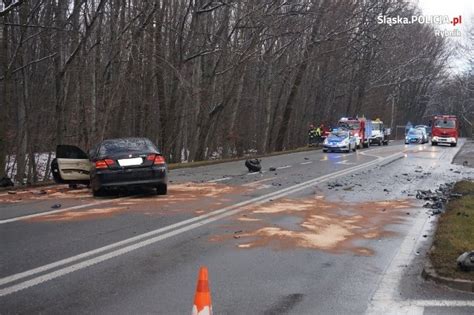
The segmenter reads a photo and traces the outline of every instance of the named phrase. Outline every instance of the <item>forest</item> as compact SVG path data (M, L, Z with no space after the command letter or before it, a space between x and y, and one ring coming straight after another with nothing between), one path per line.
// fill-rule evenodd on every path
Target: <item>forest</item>
M431 24L396 25L378 24L377 16L410 16L421 13L409 0L220 0L42 0L20 1L4 0L0 16L0 177L14 175L16 182L36 182L50 178L38 174L39 158L46 156L46 175L57 144L72 144L86 150L104 138L144 136L155 142L169 162L197 161L218 158L229 158L297 148L306 145L308 124L332 124L343 116L363 116L382 119L389 128L409 122L426 123L430 114L446 113L459 115L464 136L471 136L474 117L474 58L470 70L452 75L447 64L454 51L447 38L436 36Z

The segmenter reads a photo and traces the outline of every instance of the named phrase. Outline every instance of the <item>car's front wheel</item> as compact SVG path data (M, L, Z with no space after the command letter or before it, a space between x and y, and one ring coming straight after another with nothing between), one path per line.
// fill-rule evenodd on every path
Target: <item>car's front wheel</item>
M157 186L156 185L156 189L157 195L166 195L167 193L167 184L161 184Z

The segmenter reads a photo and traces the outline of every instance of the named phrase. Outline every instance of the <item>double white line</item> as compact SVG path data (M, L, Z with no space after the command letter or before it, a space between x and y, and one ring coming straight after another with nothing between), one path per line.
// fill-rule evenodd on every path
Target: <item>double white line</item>
M403 153L398 153L385 157L379 157L375 160L356 166L326 175L245 201L193 218L189 219L130 238L90 251L33 269L19 273L0 279L0 286L23 280L25 281L0 289L0 296L4 296L22 290L85 268L113 258L191 230L236 214L244 210L246 206L253 206L262 204L308 188L314 185L378 164L401 157ZM25 280L23 279L38 275L38 276ZM59 267L63 267L52 271L49 271Z

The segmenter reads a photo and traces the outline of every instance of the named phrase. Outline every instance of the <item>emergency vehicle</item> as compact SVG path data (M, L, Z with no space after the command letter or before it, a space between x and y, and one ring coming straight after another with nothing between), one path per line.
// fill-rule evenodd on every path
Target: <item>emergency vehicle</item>
M453 115L437 115L433 117L432 126L432 135L431 142L433 146L437 145L440 143L444 143L449 144L452 146L456 146L458 141L459 132L458 131L459 126L458 125L457 117Z
M382 121L378 118L372 121L372 130L371 135L369 139L370 144L374 144L374 143L379 145L388 145L389 140L388 137L389 136L391 132L390 128L385 128L383 121Z
M355 137L356 139L357 148L361 148L362 146L366 148L370 146L369 138L371 137L372 131L372 124L371 120L367 120L365 117L359 118L352 118L342 117L338 123L338 127L347 129L350 131L351 135Z

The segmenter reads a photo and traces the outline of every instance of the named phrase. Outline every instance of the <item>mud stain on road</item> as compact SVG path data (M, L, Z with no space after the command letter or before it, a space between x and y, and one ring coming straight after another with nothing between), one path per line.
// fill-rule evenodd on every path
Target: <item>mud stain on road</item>
M15 191L11 194L3 195L0 198L0 203L16 203L24 201L44 200L55 199L88 199L92 200L93 198L89 189L85 188L70 188L62 186L57 186L57 187L41 189L42 188L34 188L22 190Z
M126 200L122 199L113 200L109 203L99 206L95 206L91 205L92 209L85 208L81 210L70 211L37 217L27 221L32 222L72 221L102 219L111 217L122 214L136 214L150 216L162 216L180 214L189 214L195 216L201 215L220 208L224 205L231 203L234 198L250 190L250 188L246 188L235 186L230 186L214 183L205 183L201 184L189 183L188 184L170 185L167 196L143 195L129 196ZM66 193L71 196L80 193L72 192Z
M240 222L233 228L243 232L233 235L219 235L211 237L210 241L223 241L232 239L238 239L236 246L242 249L248 249L260 247L270 247L277 250L285 250L298 248L313 249L328 251L333 253L352 252L358 255L366 256L375 254L373 250L369 248L358 246L357 241L367 239L382 239L396 234L389 230L389 225L402 223L407 214L405 209L413 207L408 200L379 201L359 203L332 202L327 200L322 196L318 195L313 198L304 200L284 199L255 208L249 210L245 217L241 216L235 219ZM289 217L295 217L300 220L296 228L289 228L281 224Z
M107 218L127 210L127 207L108 207L104 208L98 208L90 209L83 211L69 211L61 213L48 215L40 217L38 217L28 220L30 222L55 222L70 221L85 220L96 219Z

